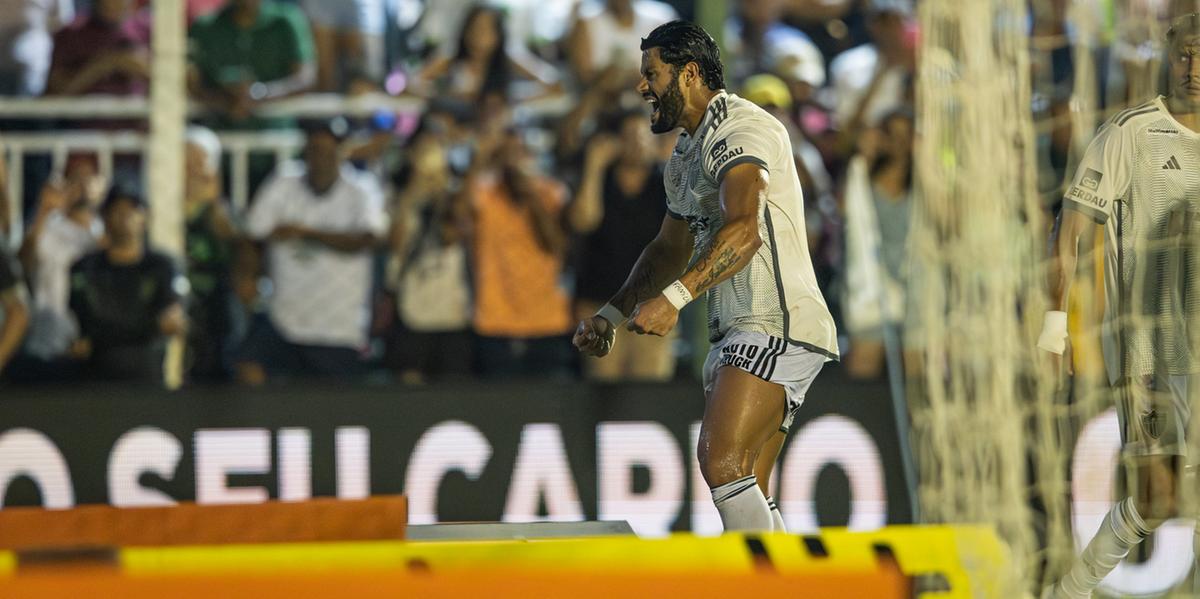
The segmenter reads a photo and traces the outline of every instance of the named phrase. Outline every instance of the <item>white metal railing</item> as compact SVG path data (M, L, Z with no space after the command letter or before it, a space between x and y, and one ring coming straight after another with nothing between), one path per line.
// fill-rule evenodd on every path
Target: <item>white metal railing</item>
M58 97L20 98L0 97L0 119L50 120L54 119L89 120L144 119L148 117L150 106L148 98L132 96L90 95L77 97ZM338 116L367 117L380 110L399 112L420 112L427 104L426 100L412 96L392 96L379 91L350 96L325 93L310 93L264 103L256 108L254 114L261 117L330 118ZM563 115L571 109L576 99L568 94L557 94L518 102L514 107L520 117ZM200 106L190 105L187 112L191 116L203 116L207 112Z
M22 202L25 186L23 166L26 156L32 154L50 154L52 162L51 172L62 172L69 154L80 151L93 153L98 157L99 173L108 180L112 179L115 154L140 154L144 152L147 140L146 133L130 131L111 132L93 131L57 131L53 132L13 132L0 134L0 150L7 156L10 220L15 228L10 239L17 240L21 237L21 227L24 219ZM230 182L229 196L235 210L239 213L249 204L249 155L261 153L273 155L276 164L290 159L304 144L303 134L296 130L251 132L218 132L223 152L229 156ZM143 169L149 162L142 160Z
M112 180L114 154L144 154L149 134L138 131L105 131L66 129L30 132L0 131L0 150L7 156L9 205L12 227L8 240L17 241L22 235L24 190L27 183L23 178L25 157L31 154L48 154L52 156L52 172L61 172L70 153L80 151L91 152L97 156L100 174ZM0 119L41 120L68 119L76 122L147 119L151 110L148 98L132 96L89 95L80 97L0 98ZM427 105L424 99L408 96L392 96L378 92L349 96L334 94L307 94L266 103L256 109L255 115L265 117L320 118L369 116L382 109L397 112L419 112ZM302 133L289 130L218 132L224 151L229 157L230 201L239 213L249 204L249 155L260 153L272 154L277 164L292 157L304 143ZM567 93L517 103L513 108L518 119L560 116L567 113L576 101ZM202 116L205 111L194 105L187 110L190 116ZM549 145L548 138L535 145Z
M150 106L149 98L136 96L91 95L76 97L0 98L0 118L37 120L66 118L76 120L128 119L144 119L148 117ZM333 94L307 94L264 103L255 110L255 116L271 117L330 118L336 116L368 116L381 109L405 112L421 110L425 104L423 100L412 97L396 97L381 93L368 93L352 96ZM188 109L191 117L205 114L202 108L192 104Z

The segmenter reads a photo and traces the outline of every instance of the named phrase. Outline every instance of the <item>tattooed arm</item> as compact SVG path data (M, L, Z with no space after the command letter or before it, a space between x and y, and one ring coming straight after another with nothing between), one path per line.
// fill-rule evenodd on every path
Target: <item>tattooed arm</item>
M747 266L762 244L759 233L758 210L766 195L769 180L767 171L753 164L744 164L732 168L723 180L721 188L721 205L724 223L707 247L703 248L697 261L679 280L697 297Z
M747 163L732 167L722 181L720 195L724 223L706 247L702 248L698 259L678 280L696 297L729 278L748 265L762 243L758 227L758 209L766 195L769 179L766 169ZM656 293L637 306L630 318L628 327L635 332L662 335L670 331L678 317L678 312L661 293ZM672 280L667 279L658 288L658 292Z
M661 294L661 290L682 273L692 255L694 239L685 221L666 215L658 234L646 247L632 269L625 283L609 302L627 316L641 302ZM611 348L617 322L611 323L598 315L580 321L575 334L574 343L584 354L600 356L606 355Z
M624 314L629 315L637 304L660 294L664 287L680 276L692 255L694 239L685 221L666 215L657 236L646 247L632 269L625 283L609 302Z

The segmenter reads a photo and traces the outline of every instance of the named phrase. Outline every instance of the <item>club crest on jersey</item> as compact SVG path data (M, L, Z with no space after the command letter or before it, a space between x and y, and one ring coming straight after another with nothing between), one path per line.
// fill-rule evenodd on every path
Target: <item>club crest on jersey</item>
M710 151L711 157L715 160L719 159L726 150L727 148L727 140L722 140L718 141Z
M729 149L727 146L727 140L722 140L715 145L712 152L713 164L709 175L715 178L721 167L730 160L736 157L744 154L744 149L740 147Z
M1087 169L1084 174L1080 182L1081 186L1096 192L1103 177L1103 174L1093 169Z
M1159 418L1156 410L1152 409L1144 413L1143 413L1141 417L1144 431L1151 437L1157 440L1161 434Z

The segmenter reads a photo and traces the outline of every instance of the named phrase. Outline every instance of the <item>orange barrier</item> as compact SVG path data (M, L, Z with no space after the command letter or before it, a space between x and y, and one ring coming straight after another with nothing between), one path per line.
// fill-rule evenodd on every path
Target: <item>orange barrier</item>
M894 569L868 573L827 572L795 576L766 574L720 575L694 573L667 575L630 575L619 572L589 573L536 573L474 572L469 576L448 576L371 572L338 572L319 576L295 575L272 577L126 577L108 574L27 575L0 581L0 596L15 599L50 597L119 597L123 599L196 598L298 599L308 597L331 597L378 598L417 597L424 599L483 597L502 599L524 599L546 597L569 597L573 599L611 599L615 597L656 597L720 598L752 596L757 599L780 597L815 599L906 599L912 596L908 581Z
M107 506L84 506L63 510L50 510L39 508L7 508L0 511L0 549L16 550L90 546L159 546L404 539L407 520L407 502L404 496L377 496L362 500L315 499L299 502L269 502L258 504L219 505L199 505L188 503L165 507L115 508Z

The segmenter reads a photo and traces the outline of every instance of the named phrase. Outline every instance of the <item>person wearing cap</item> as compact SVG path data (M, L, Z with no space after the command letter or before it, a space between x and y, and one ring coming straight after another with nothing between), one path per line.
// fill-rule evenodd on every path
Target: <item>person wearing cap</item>
M80 337L71 347L71 355L85 363L84 373L86 378L161 383L166 343L169 337L184 334L188 325L182 301L188 292L187 282L169 257L148 247L146 239L147 206L139 191L128 185L116 185L110 190L101 207L107 237L101 249L86 255L71 267L69 306L79 323Z
M265 312L257 315L235 361L236 375L241 382L252 385L264 384L269 378L308 375L329 378L353 377L365 372L361 356L367 345L372 285L372 253L388 231L382 190L375 176L355 169L342 155L342 143L348 127L343 118L326 122L306 124L307 136L303 160L282 164L257 194L246 218L245 233L257 246L247 247L236 268L235 285L244 302L253 303L261 273L269 277L271 292L265 299ZM262 267L259 246L266 251L265 271Z
M1196 275L1200 262L1200 154L1200 14L1188 14L1173 21L1165 40L1169 93L1114 115L1101 129L1084 154L1064 199L1055 237L1050 273L1050 305L1037 346L1045 351L1057 377L1072 373L1066 311L1079 256L1080 238L1100 224L1104 227L1105 284L1103 321L1087 322L1090 311L1081 311L1081 330L1100 330L1108 382L1115 396L1121 431L1123 464L1127 467L1129 495L1116 503L1065 577L1044 591L1043 597L1055 599L1086 598L1129 552L1168 519L1180 516L1183 490L1196 483L1184 473L1195 468L1196 457L1188 439L1192 408L1200 382L1198 306L1194 299L1200 292Z
M228 381L232 369L231 358L242 327L242 312L233 294L230 270L233 260L237 231L226 199L222 198L220 182L221 143L216 134L207 128L192 125L185 133L185 164L184 207L186 234L185 258L192 295L188 305L189 320L193 323L188 335L189 375L192 380Z

